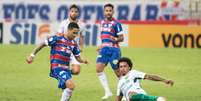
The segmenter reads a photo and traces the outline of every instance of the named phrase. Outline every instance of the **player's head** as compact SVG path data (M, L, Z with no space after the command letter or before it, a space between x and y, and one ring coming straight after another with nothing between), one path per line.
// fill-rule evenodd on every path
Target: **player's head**
M70 19L75 20L76 20L79 14L79 9L77 5L74 4L70 6L70 10L69 15Z
M111 20L113 16L114 12L114 6L111 4L107 4L105 5L104 6L104 14L105 18Z
M79 31L79 25L78 24L74 22L70 22L68 26L68 33L66 34L68 38L72 40L73 39L78 35Z
M119 59L117 65L120 71L121 76L122 75L125 75L131 70L133 65L132 61L128 58L127 57L123 57Z

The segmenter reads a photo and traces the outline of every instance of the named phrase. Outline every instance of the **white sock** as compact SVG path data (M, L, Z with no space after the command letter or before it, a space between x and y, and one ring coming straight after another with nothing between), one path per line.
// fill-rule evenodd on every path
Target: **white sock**
M69 101L71 97L72 93L72 92L73 91L68 88L67 88L63 90L62 96L60 101Z
M158 96L157 101L166 101L164 97L159 97Z
M105 93L111 93L110 89L109 88L108 81L105 73L103 72L99 72L101 73L97 73L99 79L101 83L101 84L103 87L105 91Z

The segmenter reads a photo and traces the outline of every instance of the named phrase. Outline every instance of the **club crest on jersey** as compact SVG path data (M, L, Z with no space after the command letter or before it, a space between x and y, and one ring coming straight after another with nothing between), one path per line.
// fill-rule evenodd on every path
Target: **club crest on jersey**
M117 64L118 60L113 60L113 64Z
M53 41L53 40L52 36L50 39L49 37L49 41Z

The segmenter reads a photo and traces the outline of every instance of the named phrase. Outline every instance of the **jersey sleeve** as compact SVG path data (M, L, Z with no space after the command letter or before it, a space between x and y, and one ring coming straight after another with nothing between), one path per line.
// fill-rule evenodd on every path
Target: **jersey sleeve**
M86 32L85 24L82 22L80 22L79 24L80 30L80 34L81 32L83 36L84 32L85 30Z
M118 35L122 34L123 29L121 24L119 23L117 23L115 27L115 30L117 34Z
M51 46L55 44L57 40L57 36L55 35L53 36L51 36L46 39L45 42L46 45Z
M135 70L133 70L132 73L134 77L144 79L144 78L146 74L146 73Z
M60 33L64 33L64 29L65 31L64 27L65 29L64 21L62 21L61 24L60 24L57 32Z
M76 44L72 51L73 55L76 56L80 56L80 50L77 44ZM76 43L76 42L75 41L75 43Z

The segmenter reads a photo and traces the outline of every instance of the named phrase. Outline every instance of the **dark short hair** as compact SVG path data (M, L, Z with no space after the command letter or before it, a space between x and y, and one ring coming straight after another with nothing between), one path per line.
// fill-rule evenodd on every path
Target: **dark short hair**
M74 4L70 6L70 10L74 8L78 10L79 12L79 7L75 4Z
M127 57L123 57L119 59L117 65L119 69L119 64L122 62L126 62L129 66L131 71L133 65L132 61L130 61L132 60Z
M111 7L113 9L115 7L111 4L109 3L104 5L104 9L107 7Z
M79 25L78 24L74 22L70 22L68 26L68 30L69 28L70 30L74 28L75 28L79 29Z

